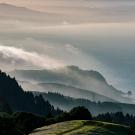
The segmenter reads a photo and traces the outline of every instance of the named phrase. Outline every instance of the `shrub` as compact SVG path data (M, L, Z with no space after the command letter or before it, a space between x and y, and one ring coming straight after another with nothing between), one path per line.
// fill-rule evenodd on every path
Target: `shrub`
M76 107L74 108L69 112L71 120L92 120L92 116L88 109L82 106L78 106L80 107Z
M16 112L18 113L14 113L13 116L14 119L13 120L17 129L19 129L19 130L24 132L22 133L28 134L33 130L36 128L38 128L44 125L45 125L45 118L40 116L35 115L30 113L22 112Z

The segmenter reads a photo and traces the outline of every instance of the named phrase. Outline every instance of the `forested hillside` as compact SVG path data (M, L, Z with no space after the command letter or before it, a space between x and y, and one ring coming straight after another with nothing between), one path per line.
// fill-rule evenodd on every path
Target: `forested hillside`
M103 113L112 112L116 113L114 112L123 112L124 114L128 114L127 113L135 115L135 105L133 104L129 104L114 102L94 102L86 99L82 99L78 98L80 99L72 98L67 96L61 95L63 94L48 92L50 93L37 92L33 92L35 96L36 95L40 95L40 93L43 97L43 98L47 100L56 108L58 107L63 110L68 111L74 107L79 106L84 106L89 109L89 110L93 115L97 115Z
M11 78L10 76L5 74L4 72L0 72L0 96L3 101L7 102L13 111L19 111L30 112L36 114L42 115L46 115L51 112L52 114L56 114L59 113L59 110L56 111L52 105L47 101L45 101L41 95L35 96L30 92L24 92L22 88L18 84L15 78Z

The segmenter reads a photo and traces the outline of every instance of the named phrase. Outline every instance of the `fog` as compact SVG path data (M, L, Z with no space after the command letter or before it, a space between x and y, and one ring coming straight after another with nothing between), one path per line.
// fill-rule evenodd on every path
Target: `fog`
M23 1L19 0L0 0L1 3L5 2L13 5L4 5L4 10L0 7L0 18L0 46L1 50L0 55L0 63L2 70L21 69L19 68L25 69L30 68L34 69L53 68L61 66L70 65L75 65L80 67L84 69L93 69L98 71L104 75L108 82L116 87L125 91L131 90L134 91L135 83L135 76L134 78L135 70L135 61L134 57L135 51L135 7L135 2L132 0L112 0L95 0L97 1L89 0L73 0L71 3L67 0L41 0L37 2L36 0ZM3 11L7 11L9 13L5 15ZM29 58L24 60L24 56ZM52 15L47 18L48 14ZM32 14L32 18L28 18ZM54 16L58 16L57 20ZM19 10L21 5L21 11ZM9 11L9 7L12 7ZM44 18L40 17L45 16ZM10 11L12 8L12 12ZM38 16L39 14L42 16Z

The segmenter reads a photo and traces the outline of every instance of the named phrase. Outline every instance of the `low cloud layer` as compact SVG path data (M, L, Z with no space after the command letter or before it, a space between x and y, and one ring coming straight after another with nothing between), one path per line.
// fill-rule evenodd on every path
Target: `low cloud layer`
M35 68L54 68L62 66L63 66L65 65L61 62L59 62L59 61L49 57L49 56L36 53L37 52L29 52L19 48L7 46L4 46L0 45L0 62L2 66L6 65L7 68L9 65L9 69L14 68L24 67Z

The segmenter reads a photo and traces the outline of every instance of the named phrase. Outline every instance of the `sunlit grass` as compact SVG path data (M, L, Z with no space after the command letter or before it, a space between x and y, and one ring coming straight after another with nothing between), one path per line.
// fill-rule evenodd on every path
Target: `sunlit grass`
M129 129L129 127L123 126L117 124L113 124L105 122L86 121L82 120L78 121L74 120L76 121L71 121L55 124L48 126L35 130L31 135L91 135L95 134L98 135L128 135Z

